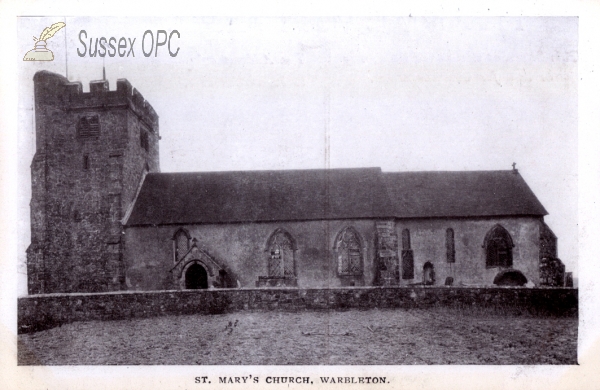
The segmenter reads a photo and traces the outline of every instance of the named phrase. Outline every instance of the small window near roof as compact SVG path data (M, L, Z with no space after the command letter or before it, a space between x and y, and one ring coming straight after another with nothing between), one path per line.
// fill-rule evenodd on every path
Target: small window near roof
M454 233L453 229L449 228L446 231L446 245L447 263L454 263L455 261L455 250L454 237Z
M410 232L409 229L404 229L402 232L402 249L405 250L410 250L411 248Z

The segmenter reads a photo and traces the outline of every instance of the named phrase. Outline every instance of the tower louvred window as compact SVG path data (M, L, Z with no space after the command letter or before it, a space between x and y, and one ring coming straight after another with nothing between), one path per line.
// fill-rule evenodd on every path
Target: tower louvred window
M94 138L99 136L100 130L100 124L98 115L92 115L86 116L81 117L77 125L77 133L78 137L83 138Z

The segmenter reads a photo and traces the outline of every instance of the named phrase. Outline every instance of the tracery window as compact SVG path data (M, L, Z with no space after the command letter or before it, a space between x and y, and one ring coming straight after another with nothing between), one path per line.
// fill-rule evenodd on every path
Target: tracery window
M174 259L176 263L183 258L187 253L189 249L190 240L190 236L188 232L184 229L180 229L173 235L174 245Z
M512 253L512 249L514 246L512 238L507 230L498 224L493 227L486 235L483 246L486 251L486 267L511 267L513 263Z
M268 242L268 251L269 255L268 262L268 276L278 278L295 278L295 273L294 254L295 246L294 242L290 234L281 229L277 229L270 238Z
M411 248L410 232L407 228L402 231L402 279L407 280L414 279L414 259L413 252Z
M455 252L454 233L453 229L449 228L446 231L446 247L447 263L454 263L455 261Z
M363 266L361 244L360 236L356 230L351 227L347 227L338 234L335 243L335 251L337 255L337 267L339 275L362 275L363 271Z

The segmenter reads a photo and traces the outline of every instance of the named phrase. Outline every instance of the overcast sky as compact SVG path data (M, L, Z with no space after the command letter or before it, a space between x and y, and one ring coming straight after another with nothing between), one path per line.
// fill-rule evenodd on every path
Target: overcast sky
M34 47L32 38L56 21L66 21L67 26L47 42L56 59L52 62L22 62L19 66L19 163L20 191L19 256L23 265L29 238L30 165L35 145L33 121L33 73L44 68L83 83L84 91L89 91L88 81L101 79L103 63L112 90L118 78L126 78L142 93L160 116L160 155L162 172L270 169L380 167L385 171L442 170L509 170L513 162L548 211L546 221L558 236L559 257L566 263L568 271L577 271L578 244L577 215L577 63L578 31L577 18L509 17L471 18L402 17L398 18L180 18L169 19L61 18L19 18L19 48L23 54ZM83 50L78 33L86 29L87 39L119 37L135 39L134 57L78 57L77 50ZM170 57L166 47L159 47L158 57L142 55L142 38L145 31L178 30L180 38L172 38L171 49L180 48L176 57Z

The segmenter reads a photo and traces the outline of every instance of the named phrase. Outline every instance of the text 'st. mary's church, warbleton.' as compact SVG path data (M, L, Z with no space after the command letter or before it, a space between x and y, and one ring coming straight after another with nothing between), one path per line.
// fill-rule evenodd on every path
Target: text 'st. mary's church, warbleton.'
M448 172L382 172L380 168L179 173L159 173L159 120L153 108L127 80L118 80L115 91L110 91L106 80L90 83L90 93L83 93L81 83L73 83L58 74L42 71L35 75L36 152L32 162L31 243L27 251L28 294L67 292L97 292L121 290L161 290L203 288L310 287L422 285L563 285L564 267L556 257L556 237L544 221L545 210L517 170Z

